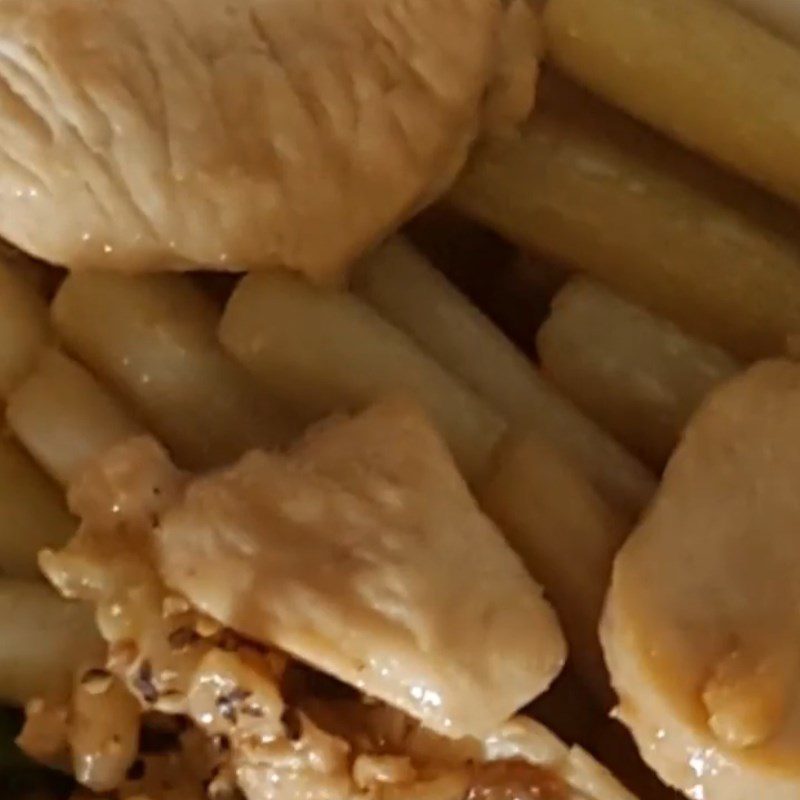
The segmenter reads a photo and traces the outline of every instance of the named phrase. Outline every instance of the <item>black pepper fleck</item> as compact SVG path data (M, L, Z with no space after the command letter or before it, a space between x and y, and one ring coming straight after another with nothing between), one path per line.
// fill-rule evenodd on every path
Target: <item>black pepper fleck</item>
M240 687L237 687L230 692L227 696L230 701L236 703L241 702L247 699L252 695L251 691L244 689Z
M235 725L238 721L238 716L235 708L226 697L221 697L216 700L217 708L221 716L230 723Z
M157 702L159 694L153 682L152 663L146 659L141 664L137 674L132 682L135 688L139 693L144 701L151 704Z

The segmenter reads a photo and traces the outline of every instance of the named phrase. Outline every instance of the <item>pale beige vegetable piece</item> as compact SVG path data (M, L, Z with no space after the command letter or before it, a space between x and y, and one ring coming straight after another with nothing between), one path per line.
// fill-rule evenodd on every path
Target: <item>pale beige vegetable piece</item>
M37 560L39 550L46 547L62 546L74 532L76 524L68 512L61 492L21 448L6 434L0 434L0 575L32 579L40 576Z
M690 423L666 473L654 503L617 558L601 634L606 658L620 701L619 715L631 730L646 761L667 781L688 795L709 800L795 800L800 794L800 548L797 541L800 522L797 482L800 471L800 365L783 359L760 363L713 393Z
M208 467L231 461L247 449L260 446L271 447L288 439L296 429L287 414L257 388L246 372L223 351L216 338L218 315L215 305L185 277L170 275L132 277L106 274L73 274L65 281L53 304L53 321L67 348L121 394L173 451L180 464L194 468Z
M49 336L49 321L46 303L36 291L4 264L0 262L0 398L5 398L33 366L39 353L45 345Z
M525 248L537 250L602 280L639 304L673 320L684 329L746 358L782 352L788 334L800 332L800 247L794 214L762 193L665 140L552 74L543 84L536 113L519 141L488 146L480 151L450 197L459 208L501 232Z
M234 293L223 316L220 331L221 341L256 377L264 387L302 414L307 421L317 420L331 413L357 409L386 394L403 394L415 396L439 427L468 477L474 478L482 473L505 426L499 415L469 388L419 349L408 336L385 321L368 305L349 293L319 289L289 275L272 274L247 276Z
M555 64L609 101L688 146L719 161L795 203L800 203L800 164L795 156L800 148L800 51L718 0L554 0L547 4L544 16L549 57Z
M96 629L91 608L83 603L65 601L46 584L0 578L0 702L13 705L21 705L36 697L64 699L71 689L75 670L83 664L92 664L103 655L104 645Z
M476 490L482 506L500 527L533 576L542 584L557 610L570 645L570 657L579 673L600 699L608 698L608 680L596 633L614 556L627 533L627 525L600 497L582 474L549 443L531 433L521 436L511 436L498 448L492 473Z
M713 387L735 374L739 368L735 361L722 350L686 335L672 324L624 300L597 283L584 279L574 279L555 297L550 318L539 329L537 340L543 371L583 410L654 467L660 469L672 451L689 417Z
M385 246L362 261L354 272L354 290L389 321L407 333L426 351L483 397L515 427L533 427L565 451L612 503L632 512L640 511L654 490L654 479L634 458L544 381L528 358L522 353L474 306L449 283L418 251L401 239L393 239Z
M142 427L120 401L100 384L85 368L61 353L52 350L44 353L34 371L9 398L6 413L8 424L19 440L52 477L66 486L88 461L116 443L143 432Z

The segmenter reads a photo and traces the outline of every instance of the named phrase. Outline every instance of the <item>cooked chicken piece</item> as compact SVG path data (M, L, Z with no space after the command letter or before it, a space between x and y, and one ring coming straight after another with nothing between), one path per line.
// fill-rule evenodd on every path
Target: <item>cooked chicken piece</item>
M79 533L63 551L42 556L44 570L65 595L91 601L109 648L106 666L80 675L67 713L30 721L39 737L23 736L23 743L67 745L85 783L114 789L114 798L146 797L150 800L244 797L248 800L508 800L633 800L614 778L579 749L569 750L534 721L522 718L489 723L480 737L443 736L403 712L296 661L271 645L252 642L197 610L186 597L167 588L161 578L161 552L176 529L172 516L185 516L199 485L218 483L217 495L229 511L245 500L235 519L257 521L262 510L283 535L263 583L273 585L263 596L249 578L224 569L237 543L264 537L263 526L228 527L210 558L223 563L218 580L234 580L228 600L250 610L235 618L277 620L276 632L285 633L292 622L309 627L329 621L331 638L341 632L330 581L336 576L342 603L351 603L352 626L381 659L395 638L393 672L401 680L411 673L426 690L428 674L464 685L476 670L487 682L446 701L497 707L493 695L512 696L498 681L506 679L518 690L522 663L502 634L519 620L516 643L523 659L529 657L538 630L542 652L560 651L560 636L548 641L541 620L551 618L536 589L519 577L516 560L504 561L502 540L459 495L464 492L448 457L438 463L443 446L414 406L387 402L351 420L331 421L298 447L276 473L283 486L298 478L333 492L331 505L352 512L350 542L361 559L362 575L354 574L317 526L320 521L295 494L283 507L292 510L295 525L286 527L268 501L254 508L252 491L270 493L258 474L255 486L240 482L242 465L187 484L153 440L137 439L114 449L88 469L70 492L71 506L84 519ZM397 599L407 592L408 612L394 604L395 618L385 618L355 601L348 580L377 594L382 574ZM143 713L139 759L127 747L132 729L127 706L109 715L102 702L115 700L121 685ZM156 754L148 730L154 711L192 725ZM443 515L448 502L461 525L461 538L449 563L436 562L436 521L446 541L453 532ZM400 618L428 636L423 654L413 654L393 629ZM444 499L433 503L431 517L414 509L420 486L431 480ZM310 557L319 572L291 570L279 550ZM115 729L122 747L100 752L95 732ZM505 564L506 575L477 574L464 548L485 560L488 571ZM514 605L494 609L491 602L504 596L503 582L517 589ZM394 527L371 527L375 543L358 539L370 517ZM269 564L270 539L263 538L253 561ZM443 705L441 711L459 721L479 716ZM350 633L337 642L344 660L356 641ZM306 605L291 616L275 617L299 597ZM445 631L440 604L450 601L451 629ZM332 535L343 531L338 511L330 517ZM450 596L451 586L470 580L458 599ZM226 483L245 493L222 500ZM335 564L320 564L325 553L340 557ZM217 517L207 494L208 525ZM474 664L465 663L467 633ZM198 544L215 542L200 531ZM420 563L420 555L430 555L431 567ZM175 547L188 545L177 532Z
M601 636L620 703L619 714L634 734L645 760L668 782L697 800L796 800L800 795L800 509L797 484L800 473L800 366L784 360L760 363L716 392L693 419L667 470L654 505L618 557Z
M415 405L399 401L379 404L351 420L336 421L315 431L288 456L254 451L230 469L194 481L156 529L157 560L167 585L185 594L202 611L255 640L274 644L353 685L404 710L438 732L451 736L482 735L547 688L562 666L565 648L555 615L496 527L479 511L444 444Z
M289 267L322 281L335 280L356 255L449 185L482 127L505 127L524 117L532 106L537 54L537 21L526 0L220 0L204 3L188 0L3 0L0 6L0 234L33 255L74 268L179 269L195 264L221 269Z

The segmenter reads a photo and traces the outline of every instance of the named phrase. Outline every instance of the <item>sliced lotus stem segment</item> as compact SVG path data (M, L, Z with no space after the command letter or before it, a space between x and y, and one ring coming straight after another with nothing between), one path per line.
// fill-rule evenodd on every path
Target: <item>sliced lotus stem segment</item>
M580 675L602 701L609 697L608 680L596 633L614 557L628 530L625 524L600 497L582 474L549 443L530 433L523 436L509 436L497 452L494 470L477 492L482 506L501 528L510 544L522 558L531 573L544 587L559 613L570 647L570 657Z
M660 489L648 513L618 554L600 636L619 703L618 715L630 729L646 762L667 782L690 796L713 800L793 800L800 795L800 736L798 732L800 657L800 550L796 534L800 526L797 479L800 469L800 365L783 359L759 363L713 392L693 418L667 468Z
M56 481L66 486L88 461L113 445L144 430L119 400L104 388L85 368L61 353L52 350L45 353L32 373L9 398L6 413L8 424L25 447Z
M800 147L800 51L718 0L555 0L546 6L545 23L549 54L554 63L607 100L686 145L721 162L795 203L800 203L800 165L795 157Z
M34 579L40 577L37 559L38 553L42 548L62 546L74 532L76 523L67 511L62 492L17 444L6 434L0 434L0 575L19 578Z
M0 262L0 399L4 399L34 365L37 358L49 338L49 320L47 307L43 298L29 285L4 264Z
M711 389L737 372L739 368L735 361L722 350L686 335L672 324L622 299L595 282L575 278L555 299L550 317L539 330L537 340L543 370L566 395L632 450L657 469L663 467L691 414Z
M136 277L106 274L73 274L65 281L53 304L53 321L67 348L120 393L172 450L181 465L193 468L216 466L231 461L246 450L261 446L274 446L288 439L297 430L287 413L261 392L243 369L225 354L216 338L218 313L213 303L185 277L164 274Z
M220 332L223 344L253 373L263 386L311 421L339 411L360 408L383 395L401 393L413 396L421 403L443 433L465 474L472 479L485 472L492 450L506 427L498 414L474 392L419 349L412 339L379 316L370 306L348 293L316 288L286 274L265 274L246 277L236 290L223 317Z
M580 412L541 377L531 362L476 308L413 247L396 238L361 263L355 273L355 291L381 313L383 317L404 331L452 373L460 378L499 411L512 426L534 428L566 452L613 503L633 512L640 510L654 489L653 479L636 460Z
M486 223L527 249L536 250L599 279L642 306L676 322L683 329L745 358L783 352L787 335L800 332L800 248L794 215L778 202L667 141L552 74L542 84L537 112L518 142L484 146L458 184L450 199L464 212ZM626 0L619 5L627 16L630 7ZM610 23L604 20L598 29L608 31ZM764 153L772 149L759 141ZM743 111L737 108L737 125ZM673 3L659 3L667 10Z
M91 607L86 604L64 600L45 584L5 578L0 578L0 696L0 702L20 706L35 698L60 699L69 695L76 669L82 665L94 663L103 656L104 645L97 632Z

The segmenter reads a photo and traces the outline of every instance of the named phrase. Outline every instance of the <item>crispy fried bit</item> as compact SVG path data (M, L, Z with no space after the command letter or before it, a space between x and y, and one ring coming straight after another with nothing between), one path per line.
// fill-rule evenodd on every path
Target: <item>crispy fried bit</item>
M570 795L568 786L555 772L526 762L515 760L513 761L498 761L480 765L475 768L471 784L465 800L568 800Z

